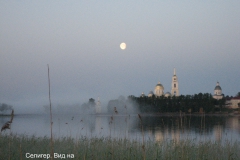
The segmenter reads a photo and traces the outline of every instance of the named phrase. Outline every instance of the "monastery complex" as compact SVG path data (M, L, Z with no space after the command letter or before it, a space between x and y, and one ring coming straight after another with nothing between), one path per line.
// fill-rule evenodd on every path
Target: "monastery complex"
M152 91L149 92L148 97L152 97L154 95L157 97L163 96L167 97L172 96L179 96L178 77L177 79L175 67L174 69L174 73L172 79L172 86L171 93L169 92L164 93L164 89L163 85L159 82L158 83L155 87L154 92ZM143 92L141 96L145 96Z
M153 95L157 97L163 96L166 97L179 96L180 94L179 90L179 86L178 79L176 73L176 69L174 68L173 76L172 77L171 88L171 92L168 92L164 93L164 87L159 81L158 84L155 86L154 91L155 92L151 91L149 92L148 97L152 97ZM230 108L234 109L239 108L240 101L240 97L234 97L232 98L226 99L226 105L224 105L228 108ZM222 92L222 89L218 81L214 89L214 91L213 98L219 100L223 98L224 96ZM143 93L142 92L141 97L145 97L145 94Z

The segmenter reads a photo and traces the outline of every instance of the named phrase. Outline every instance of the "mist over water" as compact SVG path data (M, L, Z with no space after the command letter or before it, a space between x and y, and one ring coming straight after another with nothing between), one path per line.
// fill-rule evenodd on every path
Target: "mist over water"
M101 100L91 98L87 101L81 104L80 103L72 104L52 104L52 113L55 114L99 114L108 115L117 114L121 115L136 114L140 113L138 108L138 104L130 99L127 99L123 96L119 96L118 98L111 100L107 102L101 102ZM41 113L48 114L50 110L49 105L44 105L42 108L42 112L37 112L34 114ZM96 107L99 105L100 109L100 113L96 113ZM98 103L99 100L99 104Z

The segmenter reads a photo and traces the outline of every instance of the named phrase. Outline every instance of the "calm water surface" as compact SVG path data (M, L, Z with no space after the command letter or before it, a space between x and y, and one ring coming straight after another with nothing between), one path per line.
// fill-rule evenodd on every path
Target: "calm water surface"
M183 139L198 140L231 141L240 140L240 116L181 116L142 116L142 122L137 115L78 115L71 114L67 115L61 115L53 115L53 133L55 138L57 138L69 136L74 138L78 138L83 136L88 137L103 137L126 138L132 140L141 140L143 134L146 140L150 139L151 140L160 141L168 139L177 141ZM11 132L20 135L20 134L40 136L41 137L46 136L50 137L50 120L49 115L15 115L10 130L3 131L3 134L8 134ZM0 119L0 125L2 125L11 118L7 116L2 116Z

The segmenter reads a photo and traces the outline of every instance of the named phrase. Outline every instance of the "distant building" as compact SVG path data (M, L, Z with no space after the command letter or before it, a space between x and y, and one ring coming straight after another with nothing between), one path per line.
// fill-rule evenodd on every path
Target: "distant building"
M214 93L213 97L214 99L218 99L218 100L223 98L222 90L219 84L219 82L217 82L216 87L214 89Z
M145 97L145 95L143 91L140 97Z
M236 97L230 98L226 100L226 107L229 108L235 109L239 108L240 104L240 96Z
M176 71L174 67L174 74L172 78L172 86L171 95L174 96L179 96L178 80L178 79L176 75Z
M101 113L101 103L99 98L98 96L98 100L95 107L95 112L97 113Z
M152 91L149 92L148 97L152 97L154 95L157 97L163 96L167 97L172 96L179 96L178 77L177 79L175 67L174 69L174 73L172 78L172 82L171 87L172 85L171 94L170 92L166 92L164 95L164 87L160 82L160 80L156 86L155 85L154 92Z
M157 85L155 87L154 92L155 96L161 97L160 96L164 95L164 88L162 84L161 85L160 80Z
M148 97L152 97L154 95L153 91L150 91L148 95Z
M169 92L167 92L163 95L166 97L170 97L171 95L171 93Z

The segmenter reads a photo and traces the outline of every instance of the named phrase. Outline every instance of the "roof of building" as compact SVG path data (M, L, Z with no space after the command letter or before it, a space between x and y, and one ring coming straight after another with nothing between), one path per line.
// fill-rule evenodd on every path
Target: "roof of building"
M158 83L155 88L159 88L164 89L163 85L159 82Z
M170 92L166 92L165 95L171 95L171 93Z
M150 91L149 94L154 94L153 91Z
M222 90L219 84L219 83L218 81L214 90Z
M214 90L222 90L220 86L216 86Z

